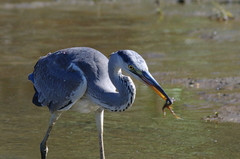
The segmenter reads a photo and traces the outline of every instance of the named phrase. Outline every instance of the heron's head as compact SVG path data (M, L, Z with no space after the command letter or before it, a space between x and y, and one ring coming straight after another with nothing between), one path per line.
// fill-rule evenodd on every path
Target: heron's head
M161 97L165 100L167 105L171 105L172 103L172 101L165 92L162 88L150 73L148 70L148 67L145 61L137 52L130 50L121 50L115 53L118 55L119 67L132 76L136 79L142 82L148 86L152 89Z

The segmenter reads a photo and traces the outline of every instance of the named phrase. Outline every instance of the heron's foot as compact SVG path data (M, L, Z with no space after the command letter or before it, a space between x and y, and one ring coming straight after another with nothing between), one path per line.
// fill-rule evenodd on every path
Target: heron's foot
M46 145L46 143L41 142L40 146L41 158L42 159L46 159L47 158L48 148Z

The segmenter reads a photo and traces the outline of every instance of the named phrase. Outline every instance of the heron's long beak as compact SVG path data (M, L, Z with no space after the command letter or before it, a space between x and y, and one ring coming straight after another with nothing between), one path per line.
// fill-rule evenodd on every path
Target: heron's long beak
M181 119L181 118L176 115L172 109L171 105L173 104L173 100L170 98L169 97L158 83L152 76L149 72L143 71L142 70L141 75L138 76L144 81L145 85L146 84L151 88L162 98L166 101L166 102L162 108L162 109L164 113L164 117L166 114L164 110L166 108L168 108L170 111L176 118Z
M152 76L149 72L143 71L141 76L140 77L144 82L144 83L156 92L159 96L165 100L166 100L166 104L169 106L173 103L171 99L169 97L165 92L163 89L158 83Z

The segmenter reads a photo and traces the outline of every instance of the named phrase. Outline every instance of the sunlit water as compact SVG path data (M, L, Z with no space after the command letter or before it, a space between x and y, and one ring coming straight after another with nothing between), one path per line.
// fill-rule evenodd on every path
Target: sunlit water
M219 22L208 18L213 12L213 7L211 3L192 3L184 5L179 5L175 3L162 3L163 17L156 13L157 5L150 1L143 2L139 0L132 2L111 2L98 5L83 1L79 3L75 1L48 1L33 3L20 3L16 1L12 3L1 3L0 17L0 46L1 50L0 59L0 98L1 102L0 131L0 158L7 159L34 159L40 158L39 145L47 128L49 113L47 108L38 108L31 103L33 92L32 83L27 80L27 76L32 70L39 57L63 48L78 46L86 46L96 48L107 56L112 52L122 49L131 49L140 53L146 60L153 75L171 97L175 97L174 112L185 120L177 120L167 110L167 115L164 119L161 109L164 103L153 91L136 81L137 93L136 100L132 108L123 113L105 112L104 138L106 154L106 158L111 159L131 158L135 159L156 158L174 158L178 159L197 158L240 158L239 148L240 142L239 132L240 127L239 123L229 122L220 123L216 126L214 122L208 123L201 119L205 116L214 114L223 104L212 100L207 100L199 95L203 92L207 94L218 94L238 92L239 89L218 90L203 85L191 87L186 79L191 78L199 80L239 76L240 55L239 4L224 6L236 16L234 20L227 22ZM62 115L53 130L49 139L49 158L98 158L99 154L96 128L95 124L94 113L80 114L70 110Z

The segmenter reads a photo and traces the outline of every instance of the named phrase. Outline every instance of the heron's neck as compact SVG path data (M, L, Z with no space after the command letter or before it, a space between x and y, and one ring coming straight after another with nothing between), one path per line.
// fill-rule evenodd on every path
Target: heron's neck
M115 97L111 103L111 107L107 108L108 109L111 111L124 111L132 105L135 99L136 91L135 85L130 77L126 76L121 73L121 69L119 68L117 59L115 57L111 57L109 61L108 68L109 76L113 84L116 88L117 89L115 93L114 94Z

